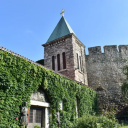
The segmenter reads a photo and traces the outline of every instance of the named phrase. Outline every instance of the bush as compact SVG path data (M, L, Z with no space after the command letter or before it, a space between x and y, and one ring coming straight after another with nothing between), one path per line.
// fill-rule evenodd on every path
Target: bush
M36 125L32 128L43 128L41 127L37 125Z
M119 128L119 124L118 123L115 119L109 118L105 116L101 115L102 116L97 116L87 115L86 117L82 117L77 119L75 124L74 124L73 128Z

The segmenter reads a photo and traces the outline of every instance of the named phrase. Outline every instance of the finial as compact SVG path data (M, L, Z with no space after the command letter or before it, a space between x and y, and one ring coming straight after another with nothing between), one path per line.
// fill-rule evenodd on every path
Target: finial
M60 13L63 17L64 15L65 9L64 11L62 8L62 12Z

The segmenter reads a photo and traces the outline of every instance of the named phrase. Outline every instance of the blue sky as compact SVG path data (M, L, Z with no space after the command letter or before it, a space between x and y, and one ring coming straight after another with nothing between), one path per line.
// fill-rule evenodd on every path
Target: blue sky
M60 13L62 9L66 10L65 14L65 18L68 22L72 28L76 35L83 43L86 47L86 53L88 47L100 46L109 45L128 45L128 0L62 0L64 1L58 0L0 0L0 45L8 49L28 58L35 61L43 58L44 57L43 53L44 51L41 45L45 43L49 37L61 17Z

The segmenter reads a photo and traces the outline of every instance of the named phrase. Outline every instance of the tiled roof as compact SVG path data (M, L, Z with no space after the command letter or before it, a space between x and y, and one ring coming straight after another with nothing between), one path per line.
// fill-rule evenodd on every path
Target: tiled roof
M70 34L73 33L75 34L70 26L64 17L63 15L55 28L49 38L46 43L48 43L52 41L62 37Z

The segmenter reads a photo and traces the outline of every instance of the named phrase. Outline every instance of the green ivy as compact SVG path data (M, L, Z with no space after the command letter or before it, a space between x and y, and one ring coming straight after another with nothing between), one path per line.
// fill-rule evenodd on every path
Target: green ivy
M123 72L125 76L126 74L126 79L123 83L123 85L121 87L122 95L125 101L128 101L128 66L127 65L123 67Z
M0 127L3 128L19 128L20 106L25 102L30 102L30 97L33 92L37 91L38 88L42 88L45 92L48 97L50 103L51 113L50 122L50 126L51 128L55 128L58 126L56 112L59 107L59 104L62 100L64 103L64 110L59 110L61 114L61 121L60 125L61 128L70 127L76 116L76 96L79 101L79 107L78 105L79 115L80 117L88 114L92 114L96 112L97 110L97 93L93 90L74 81L68 79L51 71L52 70L48 70L41 66L36 65L31 62L27 61L27 60L4 51L0 50Z

